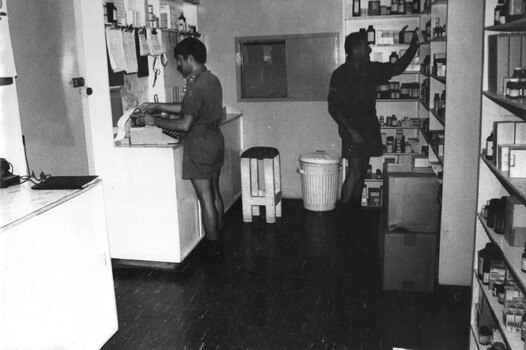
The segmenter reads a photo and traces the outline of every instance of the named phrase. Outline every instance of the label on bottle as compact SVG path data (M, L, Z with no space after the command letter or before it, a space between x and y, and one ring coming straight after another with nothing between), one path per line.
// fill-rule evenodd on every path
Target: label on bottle
M370 30L367 34L367 39L368 43L374 43L375 41L375 32L371 31Z
M487 141L486 144L486 156L489 157L493 157L493 141Z
M353 14L358 14L359 16L360 12L360 1L356 0L354 0L353 3Z
M484 272L483 275L483 281L482 279L483 284L488 284L489 282L489 276L490 276L489 272Z
M479 251L478 264L478 274L479 278L483 278L484 274L483 270L483 266L484 260L482 256L480 256L480 252Z

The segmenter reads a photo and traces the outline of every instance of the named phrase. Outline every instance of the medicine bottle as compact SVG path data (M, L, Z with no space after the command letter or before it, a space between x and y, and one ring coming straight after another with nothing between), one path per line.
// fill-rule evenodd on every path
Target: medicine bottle
M490 264L492 259L498 258L498 247L493 243L489 241L483 249L479 250L478 255L478 264L477 273L479 278L483 284L488 285L489 281Z
M186 19L183 13L181 13L181 14L178 18L178 28L179 32L183 33L186 32Z
M391 7L390 14L398 14L398 0L391 0Z
M504 304L505 298L505 286L502 284L498 284L496 288L496 296L498 297L498 301L500 304Z
M396 116L394 113L391 117L391 126L393 126L393 127L398 125L398 121Z
M369 25L367 31L367 43L371 45L373 45L375 44L376 36L376 31L373 26L374 25Z
M397 62L398 58L398 54L394 51L393 51L390 56L389 58L389 62L392 63L392 64Z
M502 24L501 23L500 21L501 17L501 13L504 12L504 0L499 0L494 10L494 25Z
M486 143L486 159L489 160L493 160L493 144L494 146L493 140L494 140L493 136L493 132L492 131L488 137L487 136Z
M513 98L519 98L521 94L519 79L515 78L511 78L507 83L506 88L507 93L508 91L508 96L506 97Z
M490 349L491 350L506 350L506 346L503 343L499 342L494 342Z
M361 5L360 0L353 0L353 16L356 17L357 17L361 15Z
M404 14L405 10L405 0L398 0L398 14Z
M481 326L479 329L479 343L483 345L487 345L490 344L491 338L491 332L488 326Z
M433 102L433 106L436 112L438 110L440 99L440 95L439 93L435 93L434 96Z
M413 0L413 13L420 13L420 0Z

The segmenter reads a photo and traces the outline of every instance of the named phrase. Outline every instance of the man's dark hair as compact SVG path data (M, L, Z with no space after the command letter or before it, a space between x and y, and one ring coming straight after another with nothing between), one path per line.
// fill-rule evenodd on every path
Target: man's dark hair
M202 64L206 64L207 55L206 48L204 44L199 40L193 37L189 37L181 41L174 49L174 57L180 55L186 60L190 54L192 55L196 62Z
M346 36L344 45L345 51L346 54L349 55L353 49L359 46L361 41L366 41L367 37L365 32L353 32Z

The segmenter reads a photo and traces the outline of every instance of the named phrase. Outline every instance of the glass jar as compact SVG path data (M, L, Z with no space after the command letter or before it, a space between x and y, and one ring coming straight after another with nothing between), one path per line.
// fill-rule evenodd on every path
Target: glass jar
M489 345L491 340L491 330L486 326L481 326L479 329L479 343L483 345Z

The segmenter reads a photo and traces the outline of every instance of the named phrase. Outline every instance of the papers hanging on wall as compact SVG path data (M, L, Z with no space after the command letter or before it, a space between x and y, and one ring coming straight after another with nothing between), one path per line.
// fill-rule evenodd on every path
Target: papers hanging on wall
M111 67L114 72L118 72L125 71L127 66L126 61L124 49L122 32L120 29L116 29L106 28L106 39L109 58Z
M148 43L146 30L142 30L144 31L139 31L138 35L139 45L139 52L140 56L148 56L150 53L150 49Z
M138 64L136 55L135 38L134 32L117 29L106 28L106 39L109 59L112 70L115 72L137 73L138 69Z
M134 31L125 31L122 33L123 39L123 45L126 63L126 67L125 69L126 73L136 73L138 70L138 66L136 54L135 40L135 36Z
M148 30L148 43L150 54L154 56L161 55L164 51L162 47L161 38L161 33L160 31Z

